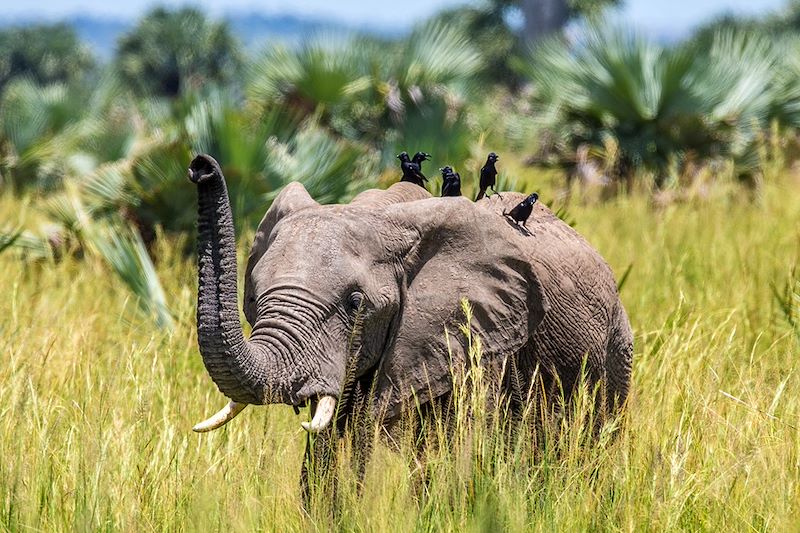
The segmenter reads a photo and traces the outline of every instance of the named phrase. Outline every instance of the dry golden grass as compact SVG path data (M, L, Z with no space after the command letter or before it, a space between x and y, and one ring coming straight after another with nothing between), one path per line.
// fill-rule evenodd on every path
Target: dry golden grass
M563 435L562 454L532 461L532 450L523 443L507 456L486 443L487 428L473 427L431 456L429 497L417 499L410 453L393 453L380 443L368 471L364 496L356 497L351 478L343 471L340 510L335 516L321 510L306 516L299 501L298 480L305 435L289 407L251 408L221 431L200 436L189 431L193 424L225 403L206 374L197 351L194 323L195 266L163 244L158 266L177 323L172 336L153 329L118 281L93 259L24 265L8 253L0 254L0 407L0 528L13 531L104 530L279 531L340 529L369 531L436 530L528 531L645 530L795 531L800 529L800 342L777 303L770 286L786 287L800 261L800 206L797 185L768 185L760 199L751 203L740 190L656 210L642 197L621 198L599 205L570 208L578 229L608 259L618 276L633 264L622 294L636 334L633 386L624 427L616 440L587 445L579 430ZM17 201L7 197L0 200L0 210L16 209Z

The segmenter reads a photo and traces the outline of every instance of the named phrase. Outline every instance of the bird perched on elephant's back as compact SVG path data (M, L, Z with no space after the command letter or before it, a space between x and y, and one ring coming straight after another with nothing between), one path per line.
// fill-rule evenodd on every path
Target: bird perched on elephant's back
M491 189L492 193L497 193L494 189L496 182L496 177L498 173L495 165L499 158L495 152L490 152L487 157L487 161L481 169L479 181L479 191L475 199L476 202L485 197L487 190Z
M609 266L585 240L538 202L529 223L536 227L533 236L520 235L501 215L526 198L516 192L474 203L465 198L434 198L415 184L397 183L385 191L366 191L346 205L319 205L298 182L286 186L266 213L256 233L244 277L244 311L253 333L245 339L237 306L237 270L233 220L225 182L218 163L209 156L197 156L190 166L190 179L197 184L199 203L199 280L197 320L200 351L211 378L232 403L195 429L206 432L227 422L247 404L312 405L313 417L304 427L321 439L333 437L350 420L371 420L388 427L416 405L448 397L452 389L453 364L468 365L466 340L457 334L463 322L461 299L467 299L473 309L472 333L482 339L482 365L518 371L513 383L499 374L498 392L512 399L512 409L525 410L525 401L555 400L549 396L561 387L568 398L584 368L591 383L601 386L605 413L621 408L628 396L633 336ZM356 388L372 394L342 393ZM350 333L358 325L357 343Z
M400 160L402 173L401 181L414 183L419 186L424 188L428 180L421 170L422 162L428 159L430 155L424 152L417 152L411 159L407 152L403 151L396 157Z
M441 191L441 197L456 197L461 196L461 181L460 176L451 166L446 166L440 169L443 181Z
M419 165L420 170L422 170L422 165L424 161L430 160L431 156L429 153L420 151L415 153L411 160L415 164Z
M534 204L537 202L539 197L537 193L532 193L508 212L504 212L503 215L509 218L515 222L515 224L525 226L528 219L532 213Z

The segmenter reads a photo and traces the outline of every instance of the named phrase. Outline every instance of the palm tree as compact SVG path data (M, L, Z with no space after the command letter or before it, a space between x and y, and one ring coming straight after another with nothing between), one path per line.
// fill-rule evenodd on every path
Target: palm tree
M141 94L173 97L188 89L197 88L209 83L228 84L236 81L241 64L239 45L224 22L209 22L199 9L185 8L173 11L162 8L156 8L144 16L133 30L120 39L115 61L125 83Z
M95 65L95 61L88 47L80 41L74 30L66 24L38 24L21 27L12 27L0 30L0 93L10 81L19 78L26 78L37 84L44 85L60 83L69 85L83 80L85 76L91 72Z
M565 26L569 19L569 8L567 0L521 0L520 5L525 19L524 36L529 43L536 43L560 30Z
M265 103L280 103L307 117L316 114L326 121L331 120L331 115L339 109L353 104L369 86L368 67L364 50L372 45L365 39L344 40L330 35L321 35L306 41L297 49L292 50L280 45L266 51L251 69L251 80L247 88L248 96L255 101Z
M286 143L272 141L269 145L265 168L269 183L272 185L272 192L266 195L267 199L272 200L283 186L293 181L300 181L312 196L320 203L341 203L347 201L356 194L375 185L378 154L365 145L333 136L325 129L311 122L306 124Z
M514 1L504 0L494 0L494 4L518 4L521 9L525 21L523 33L525 40L530 44L535 44L561 31L571 18L582 16L591 20L600 16L607 7L619 5L621 0L518 0Z
M140 306L147 314L155 317L160 327L170 328L172 323L155 270L138 230L129 226L124 209L139 202L130 187L130 165L127 159L137 152L146 130L131 109L135 109L114 75L105 75L90 92L83 87L58 84L41 87L29 80L17 80L9 84L0 103L0 142L2 153L2 176L18 191L35 187L38 191L38 209L47 222L38 228L17 229L0 237L5 249L14 248L26 260L52 259L62 253L77 249L102 257L135 296Z
M623 167L640 167L655 174L658 185L665 182L669 165L690 156L693 160L706 161L719 157L735 157L756 139L756 132L767 124L771 107L775 100L776 77L774 67L776 59L770 42L756 36L731 32L720 32L709 49L701 49L690 45L668 49L623 30L605 31L594 29L573 49L558 41L551 41L536 48L532 61L522 67L536 83L540 105L555 107L568 131L570 153L574 153L578 146L586 144L602 151L611 137L618 147Z

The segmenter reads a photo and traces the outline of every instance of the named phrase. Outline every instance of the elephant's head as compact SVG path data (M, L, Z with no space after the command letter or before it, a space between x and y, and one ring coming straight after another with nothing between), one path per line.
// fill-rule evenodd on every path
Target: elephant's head
M512 355L524 345L547 307L538 279L522 247L525 242L500 215L464 198L431 198L424 189L405 183L396 184L385 196L371 192L349 205L318 205L298 182L288 185L275 200L258 228L246 270L244 312L253 329L249 339L243 337L237 306L235 242L230 208L223 176L215 160L200 155L190 165L190 177L199 188L199 252L198 335L205 366L222 393L233 400L228 407L195 429L206 430L221 426L247 404L320 402L309 429L318 430L329 424L335 402L347 383L374 371L377 402L386 417L398 414L406 401L426 401L449 391L452 358L464 357L464 347L451 334L448 345L445 328L454 333L463 319L459 300L468 298L474 309L473 329L482 336L485 356Z

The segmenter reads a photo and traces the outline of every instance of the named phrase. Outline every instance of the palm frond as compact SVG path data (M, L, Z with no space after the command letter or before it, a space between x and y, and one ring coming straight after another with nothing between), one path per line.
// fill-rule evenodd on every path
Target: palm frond
M536 47L530 61L518 66L536 81L539 101L545 106L557 106L562 122L568 124L571 150L584 143L600 148L605 137L612 137L622 153L631 161L663 177L670 165L689 154L700 160L740 154L753 142L759 130L767 125L776 99L776 57L771 43L762 37L741 32L723 31L716 35L710 48L702 49L695 43L670 49L664 48L630 31L613 27L587 30L585 38L572 48L557 39Z
M271 102L279 101L302 110L309 114L320 108L326 110L350 101L370 86L362 53L354 41L349 41L330 35L322 35L306 41L297 51L278 46L268 51L263 58L253 66L248 91L249 96L257 100Z
M9 232L0 232L0 253L12 247L22 234L22 230L13 230Z
M22 231L14 242L12 248L18 252L23 260L30 261L48 260L52 258L54 253L53 246L47 236L40 235L29 231Z
M138 232L128 228L118 222L101 225L94 224L84 227L84 234L90 246L111 268L118 277L136 297L137 304L147 316L155 317L156 324L160 328L170 330L174 327L174 321L167 305L165 295L154 266Z
M322 203L335 203L344 201L362 190L374 185L376 154L371 153L361 146L351 142L334 138L324 130L312 124L306 126L288 143L271 142L268 147L269 155L266 161L266 170L271 183L278 183L282 186L293 181L300 181L315 199ZM280 189L276 188L265 196L269 201L276 196Z
M131 177L130 161L121 160L100 165L93 172L86 174L81 183L83 192L93 212L109 209L120 208L124 206L137 204L138 200L130 191Z
M154 318L159 328L172 329L173 323L163 290L151 259L138 231L128 226L114 213L102 218L96 218L93 209L86 205L77 184L70 184L63 193L48 202L47 211L51 218L57 221L81 243L85 249L102 259L136 298L139 307L147 315Z
M400 55L400 59L394 69L401 86L406 89L414 86L421 87L431 87L443 85L465 84L472 80L482 66L482 56L465 34L455 27L438 23L424 25L416 29L406 40Z

